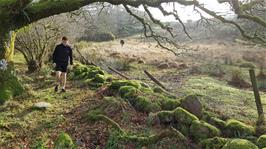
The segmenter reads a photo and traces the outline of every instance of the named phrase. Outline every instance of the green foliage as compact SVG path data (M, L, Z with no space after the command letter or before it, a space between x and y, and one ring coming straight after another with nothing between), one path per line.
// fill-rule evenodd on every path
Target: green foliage
M131 86L122 86L121 88L120 86L119 93L121 96L121 97L129 99L127 98L134 98L135 94L137 93L137 89L135 87Z
M116 129L112 129L112 130L109 135L108 138L107 142L105 146L106 149L116 149L120 148L118 149L122 149L124 148L122 144L121 143L121 139L122 135L121 137L121 132L117 131Z
M222 147L230 140L228 139L219 137L216 137L207 139L201 141L200 143L203 149L222 149Z
M251 136L255 134L255 129L251 126L249 126L239 121L232 119L231 119L227 121L226 128L226 135L230 137L242 137Z
M0 90L0 105L2 105L8 100L12 98L12 92L10 90L4 89L5 90Z
M257 140L257 144L259 148L263 148L266 147L266 135L261 135Z
M13 68L8 68L8 70L0 70L0 80L1 84L0 89L0 105L4 103L5 101L10 99L15 96L21 95L22 94L24 90L20 82L13 72L12 69Z
M76 148L73 142L71 137L66 133L61 133L58 137L56 141L55 140L55 144L54 148L57 149L72 149Z
M244 139L234 139L226 143L222 149L258 149L258 147L256 145L249 141Z
M192 138L196 141L204 140L205 139L215 137L220 135L220 130L216 128L216 127L209 124L203 121L200 121L196 120L194 121L193 121L191 126L190 127L190 134Z

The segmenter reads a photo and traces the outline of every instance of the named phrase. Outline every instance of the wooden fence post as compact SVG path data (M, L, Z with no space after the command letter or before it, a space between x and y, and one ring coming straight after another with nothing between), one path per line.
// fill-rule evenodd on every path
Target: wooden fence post
M264 116L263 107L262 105L260 96L259 91L257 86L257 82L254 69L250 69L249 72L251 81L254 94L255 98L256 105L257 107L258 117L258 121L263 122L264 122Z

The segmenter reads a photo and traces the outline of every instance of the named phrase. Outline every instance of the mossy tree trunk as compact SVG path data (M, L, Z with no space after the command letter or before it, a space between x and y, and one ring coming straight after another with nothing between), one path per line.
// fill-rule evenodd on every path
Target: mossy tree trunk
M0 48L0 59L4 59L8 61L9 62L13 61L14 50L14 46L15 42L16 34L14 31L11 31L4 33L1 35Z

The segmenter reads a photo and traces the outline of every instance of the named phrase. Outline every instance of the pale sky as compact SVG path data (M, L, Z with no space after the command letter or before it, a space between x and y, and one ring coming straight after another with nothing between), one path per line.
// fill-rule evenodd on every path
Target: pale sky
M230 8L229 4L220 4L216 1L218 0L199 0L199 2L205 6L207 8L211 10L215 10L216 13L217 11L219 15L225 15L229 18L231 18L234 16ZM185 6L187 7L177 4L176 5L176 9L180 18L185 22L188 20L196 20L200 19L200 15L195 11L193 11L193 6ZM175 20L174 17L164 17L162 13L157 9L153 8L150 8L150 10L155 17L163 21L173 21ZM173 10L173 6L171 5L165 5L164 8L169 11L171 11ZM202 12L203 15L208 18L212 18L210 16L205 13Z

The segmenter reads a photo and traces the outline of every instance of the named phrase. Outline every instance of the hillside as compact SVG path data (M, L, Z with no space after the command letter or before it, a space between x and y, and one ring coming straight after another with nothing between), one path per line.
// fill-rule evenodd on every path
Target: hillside
M240 70L243 78L249 83L248 68L238 68L244 63L248 63L242 58L250 48L239 44L227 45L217 43L207 44L195 44L190 46L199 49L196 51L192 51L181 57L176 57L162 49L156 48L155 44L142 41L135 37L126 39L125 47L121 47L118 40L100 43L81 43L87 59L95 62L102 67L86 66L77 62L69 75L69 80L66 93L54 93L54 78L51 74L51 66L46 66L42 71L27 75L25 62L20 54L15 54L17 73L27 92L23 95L8 101L0 109L0 132L0 148L53 148L58 142L58 136L64 132L68 134L77 148L115 148L124 148L128 149L139 148L191 148L216 149L234 143L236 137L248 140L238 140L251 149L256 148L251 142L259 146L264 145L256 141L265 129L256 128L257 113L253 95L251 88L239 88L228 84L234 71ZM142 71L147 70L166 86L167 92L156 85ZM109 70L108 66L113 67L134 80L127 80ZM37 109L32 106L38 102L46 102L52 105L46 109ZM225 64L227 53L230 52L231 64ZM266 94L261 93L264 109L266 106ZM61 141L70 140L66 136ZM266 50L261 47L254 50ZM168 67L159 67L163 64ZM256 61L252 63L257 66ZM222 65L217 67L217 63Z

